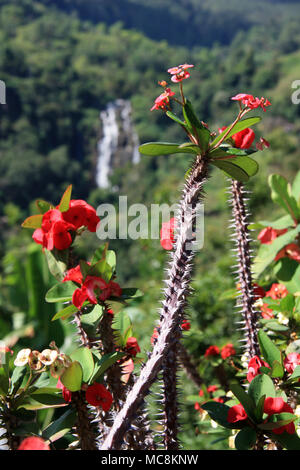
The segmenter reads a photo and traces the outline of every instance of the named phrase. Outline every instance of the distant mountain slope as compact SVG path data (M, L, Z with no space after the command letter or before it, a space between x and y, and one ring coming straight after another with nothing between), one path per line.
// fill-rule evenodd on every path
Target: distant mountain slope
M121 20L126 29L136 29L143 32L147 36L156 40L166 40L171 44L179 44L187 46L201 45L210 46L216 42L225 45L229 44L239 31L245 31L257 24L266 26L266 32L270 29L279 31L287 19L296 18L300 19L300 7L299 0L290 1L266 0L141 0L39 0L47 6L55 6L67 12L76 12L80 18L94 22L104 22L109 25Z

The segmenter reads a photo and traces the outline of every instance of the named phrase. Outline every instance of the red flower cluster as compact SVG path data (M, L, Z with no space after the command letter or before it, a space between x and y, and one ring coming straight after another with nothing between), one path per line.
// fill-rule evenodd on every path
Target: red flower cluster
M63 282L72 281L80 285L81 287L76 289L73 294L72 299L73 304L80 310L83 304L87 300L93 304L97 304L98 300L103 302L112 296L119 297L122 295L122 290L118 283L111 281L107 282L100 277L94 276L87 276L83 282L83 277L80 268L79 264L78 266L69 270L63 280Z
M264 304L260 307L261 311L261 314L264 319L269 319L274 318L274 315L272 309L269 308L267 303L262 303Z
M259 369L262 367L266 367L270 368L268 364L258 356L255 356L251 358L248 364L248 368L247 379L249 382L250 383L254 378L255 377L260 374L260 373Z
M176 219L173 217L167 222L162 223L162 227L160 233L160 243L162 247L166 250L171 250L175 241L174 237L174 233L176 226Z
M137 356L135 355L141 351L141 350L135 337L129 337L126 343L126 349L129 354L133 356Z
M231 356L236 354L236 350L234 349L233 344L229 343L223 347L221 351L221 355L222 359L225 359Z
M95 209L84 200L71 200L70 202L69 209L65 212L62 213L64 220L70 223L77 229L83 226L87 227L90 232L96 232L97 226L101 219L97 215Z
M226 359L226 358L236 354L236 350L234 348L232 343L228 343L220 350L218 346L214 345L209 346L206 350L204 356L205 357L216 356L220 354L221 354L222 359Z
M270 101L269 100L262 97L260 99L256 97L256 98L249 94L248 94L241 93L231 98L233 100L240 101L246 108L251 109L255 109L259 107L260 107L265 111L266 111L266 107L271 105Z
M191 327L190 322L189 322L186 320L184 320L181 325L181 329L186 331L190 330Z
M50 450L50 448L48 444L41 438L32 436L33 437L28 437L23 440L19 446L17 450Z
M100 407L105 411L109 410L112 404L113 400L113 398L111 394L103 385L98 383L94 383L94 384L88 387L86 391L86 399L89 404L93 406Z
M297 244L293 243L286 245L283 249L279 251L275 258L275 261L277 261L282 258L285 257L287 257L296 261L299 263L300 263L300 248Z
M171 80L175 83L181 82L181 81L190 77L190 73L186 70L189 68L191 68L195 66L191 64L183 64L176 67L173 67L168 69L168 73L169 73L172 75Z
M170 97L174 96L175 94L170 88L166 88L165 91L156 98L153 106L151 109L151 111L160 109L165 110L169 107Z
M300 354L295 352L288 354L284 360L284 366L287 372L291 374L293 373L296 366L300 365Z
M278 236L282 235L287 232L287 229L278 230L274 229L271 227L267 227L262 230L261 231L258 236L257 239L260 240L261 244L271 244Z
M82 226L86 226L90 232L95 232L97 225L100 221L94 208L82 200L71 200L68 211L62 212L57 208L49 210L43 215L41 227L35 230L32 237L34 241L50 251L54 248L61 250L67 249L71 245L73 240L70 232L74 232Z
M227 421L230 423L235 423L237 422L246 420L248 417L246 412L243 406L239 403L238 405L235 405L228 410Z
M293 413L293 409L280 397L275 398L267 397L264 402L264 412L269 416L276 414L285 412L289 413ZM244 421L248 418L247 414L244 408L241 404L239 404L232 407L228 410L227 421L230 423L234 423ZM272 429L272 432L276 434L281 434L285 431L290 434L295 434L295 427L293 422L286 425L282 426L278 428Z
M288 291L284 285L282 284L273 283L270 290L267 293L266 291L266 296L269 297L270 297L275 300L284 298L285 297L288 295Z
M276 414L285 412L288 413L293 413L293 409L280 397L275 398L267 397L264 403L264 412L270 416ZM278 434L282 434L285 430L289 434L295 434L295 426L293 422L288 424L272 430L273 433Z

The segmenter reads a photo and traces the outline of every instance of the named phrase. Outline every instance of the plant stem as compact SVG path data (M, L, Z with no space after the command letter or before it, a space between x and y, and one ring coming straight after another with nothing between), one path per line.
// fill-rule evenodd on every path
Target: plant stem
M123 407L116 417L110 432L102 445L102 449L119 449L122 444L124 435L129 428L151 386L159 373L174 337L182 319L182 313L186 306L193 263L195 252L190 245L193 240L192 230L196 221L196 213L200 197L203 195L203 185L208 175L208 157L198 155L195 160L193 167L185 183L177 217L178 232L174 249L171 253L171 260L164 292L164 299L160 317L159 334L153 350L140 375L127 397Z

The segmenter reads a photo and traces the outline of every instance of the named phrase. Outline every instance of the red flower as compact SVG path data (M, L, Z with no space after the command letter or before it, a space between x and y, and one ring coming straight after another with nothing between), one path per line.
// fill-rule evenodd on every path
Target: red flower
M77 265L77 266L67 271L67 273L62 282L71 281L72 281L80 285L82 285L83 281L83 277L81 272L80 265Z
M218 386L216 385L212 385L208 387L207 390L209 393L212 393L216 391L217 389L218 391Z
M274 318L274 315L272 309L268 308L268 304L266 303L262 303L264 304L260 307L262 316L263 318L268 319Z
M260 232L257 238L263 244L271 244L275 238L276 239L279 236L287 232L287 229L278 230L274 229L271 227L266 227Z
M216 397L212 399L214 400L213 401L220 403L224 403L224 399L220 397Z
M260 374L259 369L262 367L268 367L269 369L269 365L263 360L258 357L260 356L255 356L251 358L248 364L248 369L247 380L250 382L258 375Z
M182 82L181 81L190 77L190 73L186 70L189 68L191 68L195 66L191 64L183 64L176 67L169 68L168 71L172 76L171 79L174 83Z
M265 398L264 407L264 412L270 416L274 415L274 414L286 412L289 413L293 413L293 409L286 403L284 401L281 397L274 398L270 397ZM289 434L294 434L295 432L295 426L293 422L275 429L272 429L272 432L276 434L281 434L285 431Z
M100 218L96 215L96 210L85 201L83 200L71 200L70 202L69 209L65 212L62 213L64 220L72 224L77 229L82 226L86 226L90 232L95 232L98 224L100 222Z
M268 148L270 147L270 143L265 139L262 137L261 136L259 142L256 143L256 146L257 150L263 150L265 147Z
M232 407L228 410L227 421L230 423L235 423L237 422L246 420L248 417L244 408L241 404L239 404Z
M69 270L63 280L63 282L70 281L75 282L81 286L74 291L72 298L72 303L80 310L84 302L88 300L91 304L96 304L100 301L104 301L111 297L120 297L122 293L122 290L118 283L111 281L107 282L100 277L96 276L87 276L83 282L83 277L80 269L80 265L76 266L76 267Z
M154 328L153 335L152 333L151 340L151 344L154 345L159 335L159 333L157 329L158 328Z
M259 107L260 107L264 110L262 111L266 111L266 107L271 105L272 104L268 100L263 97L259 98L255 98L251 95L242 93L235 96L231 98L233 100L240 101L246 108L251 109L255 109Z
M59 378L56 387L62 390L62 394L64 399L66 403L70 403L72 399L72 392L65 387L60 380Z
M97 383L92 384L94 385L89 386L87 390L86 391L86 399L89 404L93 406L100 407L105 411L109 410L112 404L113 400L111 393L101 384Z
M204 356L206 357L219 355L220 352L218 346L214 345L210 346L206 349Z
M236 350L234 349L233 344L229 343L222 348L221 352L221 356L223 359L227 359L226 358L236 354Z
M188 329L189 331L191 327L190 322L189 322L186 320L184 320L181 325L182 330L188 331Z
M296 366L299 365L300 365L300 354L295 352L288 354L284 360L284 366L287 372L291 374L293 373Z
M272 284L271 288L266 294L267 297L270 297L275 300L280 299L281 299L287 296L288 292L288 291L284 285L283 284L279 284L273 283L275 284Z
M69 223L64 220L60 211L56 209L53 209L48 211L43 215L41 228L35 230L32 237L36 243L41 244L42 246L50 251L54 248L61 250L67 249L72 243L72 239L71 235L69 231L75 231L75 226Z
M256 283L253 284L253 289L254 299L255 301L261 298L265 297L265 290L260 286Z
M165 109L169 106L170 98L171 97L175 95L175 94L170 88L166 88L164 92L155 99L155 103L151 109L151 111L158 109L167 110Z
M32 436L33 437L28 437L23 440L19 446L17 450L50 450L50 448L48 444L41 438Z
M139 346L136 338L134 337L129 337L126 344L126 349L130 355L131 354L133 356L137 356L135 355L141 351L141 350Z
M277 261L282 258L285 257L287 257L296 261L299 263L300 263L300 248L297 244L293 243L286 245L283 249L279 251L275 258L275 261Z
M176 218L172 218L167 222L162 223L162 227L160 233L160 243L163 248L167 250L171 250L175 241L174 238L174 232L176 225Z
M253 130L251 128L247 128L233 135L232 137L233 141L234 139L235 147L243 149L248 149L252 144L255 138L255 134Z

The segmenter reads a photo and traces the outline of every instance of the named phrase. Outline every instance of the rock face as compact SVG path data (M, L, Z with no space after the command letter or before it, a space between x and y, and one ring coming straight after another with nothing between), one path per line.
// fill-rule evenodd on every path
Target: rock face
M101 129L101 137L97 146L97 157L96 180L97 186L101 188L107 188L109 185L109 176L112 170L129 162L138 163L140 158L138 147L139 143L138 136L134 129L131 117L132 110L130 102L126 100L119 99L115 101L108 103L106 109L100 113Z

